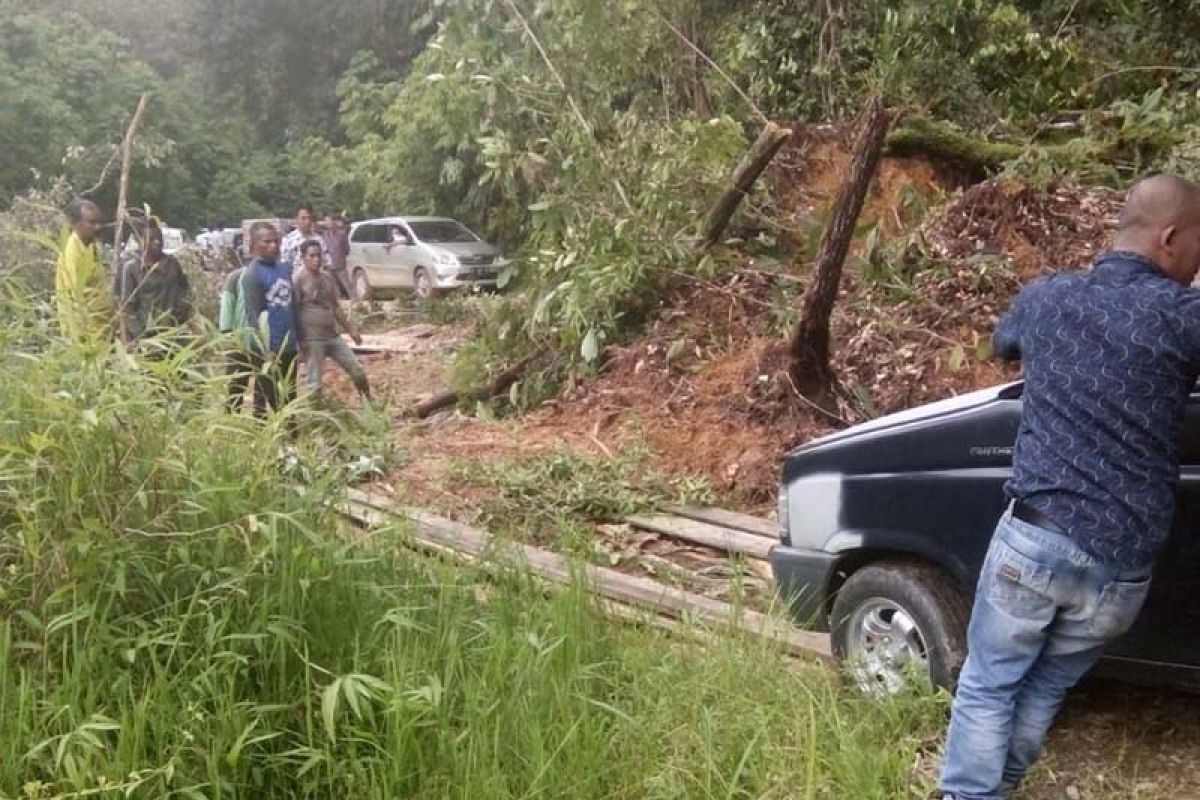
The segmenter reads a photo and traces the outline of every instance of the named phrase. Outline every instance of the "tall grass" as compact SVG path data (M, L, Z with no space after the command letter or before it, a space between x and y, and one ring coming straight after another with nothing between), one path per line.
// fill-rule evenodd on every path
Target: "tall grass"
M517 569L491 577L412 556L396 545L404 530L383 531L366 542L336 535L338 523L323 506L350 473L337 466L337 451L317 441L289 441L283 419L261 423L222 412L222 386L209 373L213 353L196 347L159 363L132 359L105 348L75 348L53 337L41 311L10 290L0 316L0 725L0 797L369 798L733 798L737 797L884 798L912 796L910 770L917 750L939 726L941 702L917 697L877 706L844 693L822 670L795 668L770 646L730 636L714 646L685 645L647 628L606 622L583 586L548 596ZM298 462L311 489L302 496L289 489Z

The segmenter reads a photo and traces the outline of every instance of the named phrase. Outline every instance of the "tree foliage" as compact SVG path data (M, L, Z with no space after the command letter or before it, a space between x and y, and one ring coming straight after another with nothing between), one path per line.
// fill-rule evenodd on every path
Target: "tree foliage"
M56 22L40 15L22 12L14 0L0 0L0 139L4 144L4 156L0 161L0 193L7 197L16 194L39 175L97 175L108 154L103 146L118 136L138 94L154 87L155 77L150 69L125 54L118 38L103 31L91 31L85 21L71 14Z
M897 134L930 129L961 152L987 152L983 170L1013 170L1043 181L1062 175L1117 184L1157 166L1199 173L1200 105L1197 96L1200 24L1185 1L1137 5L1119 0L905 0L901 2L774 0L734 3L704 0L375 0L341 6L309 0L108 0L47 0L32 11L16 0L0 0L0 138L11 146L0 166L0 190L10 197L43 177L65 173L77 187L96 180L140 91L153 92L150 120L137 148L133 199L184 225L290 212L301 198L356 214L433 213L455 215L499 241L516 259L510 296L484 304L485 325L460 364L466 373L493 372L541 346L557 351L557 372L586 370L675 284L715 265L696 262L688 247L695 225L761 122L847 120L874 91L922 122ZM96 193L103 202L114 191L112 176Z
M326 3L241 2L189 0L86 2L79 0L48 0L31 8L17 0L0 0L0 139L6 146L0 165L0 206L30 186L62 175L80 189L107 175L93 196L110 209L115 195L115 170L104 172L140 92L152 93L147 124L137 143L132 186L136 205L147 204L172 223L194 226L221 219L289 213L299 198L332 203L332 192L313 167L306 138L337 131L336 86L359 49L399 73L423 42L432 21L423 2L381 0L335 9Z

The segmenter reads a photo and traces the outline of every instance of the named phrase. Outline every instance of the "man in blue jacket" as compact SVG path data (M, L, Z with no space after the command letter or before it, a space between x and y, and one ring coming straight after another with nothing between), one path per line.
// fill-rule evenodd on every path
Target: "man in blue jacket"
M256 368L255 413L261 416L267 408L277 410L290 400L297 346L294 322L294 307L290 265L280 262L280 235L271 223L257 222L250 229L252 259L242 278L242 292L247 327L252 331L251 358Z

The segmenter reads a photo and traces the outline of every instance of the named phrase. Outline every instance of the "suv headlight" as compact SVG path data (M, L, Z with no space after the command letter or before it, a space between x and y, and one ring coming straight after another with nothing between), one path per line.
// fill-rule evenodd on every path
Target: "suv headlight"
M442 252L436 255L435 259L435 263L440 266L453 267L459 266L458 258L454 254Z

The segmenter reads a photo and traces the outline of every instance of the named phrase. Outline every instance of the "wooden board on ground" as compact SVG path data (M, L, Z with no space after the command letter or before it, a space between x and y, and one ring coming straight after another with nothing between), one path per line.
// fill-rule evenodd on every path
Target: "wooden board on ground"
M626 522L636 528L655 532L667 536L766 561L774 542L764 537L729 528L678 516L655 515L627 517Z
M665 616L653 610L625 604L605 597L600 597L600 606L603 613L621 620L644 624L685 637L709 643L715 639L713 632L685 625L681 620ZM340 509L341 513L359 523L368 527L381 526L394 521L393 516L374 507L351 501L348 505ZM418 538L413 543L415 549L459 563L474 564L479 562L478 557Z
M627 575L612 569L573 562L561 555L537 547L498 540L489 533L413 508L391 508L363 492L350 490L351 515L374 525L386 524L390 517L408 521L413 525L415 542L440 553L450 551L474 559L493 553L502 556L507 552L513 553L537 576L563 584L582 578L605 598L677 618L692 618L718 625L726 625L779 642L788 652L826 659L830 657L828 635L796 629L789 621L747 609L738 609L728 604L662 584L651 579Z
M682 517L768 538L775 542L779 540L779 525L769 520L718 508L666 505L662 511Z

